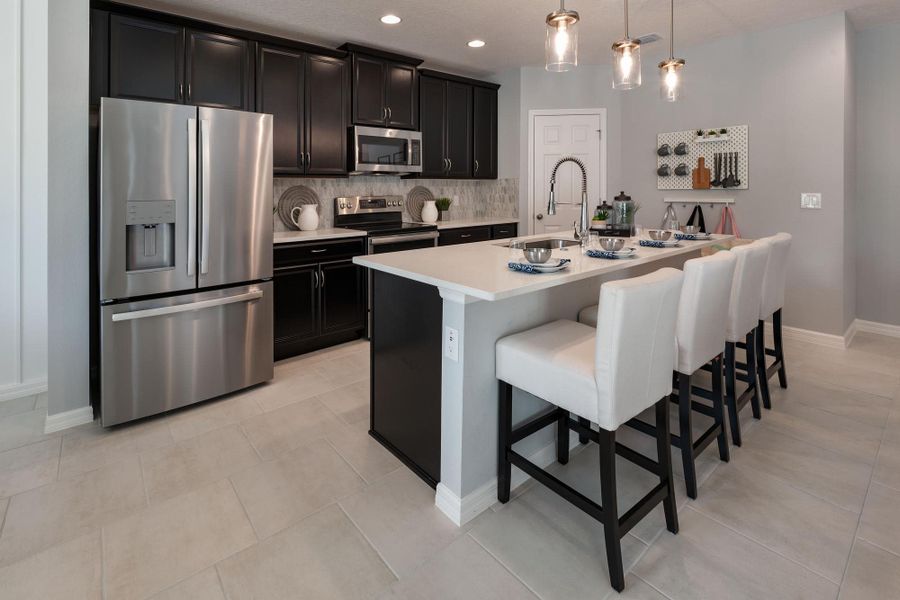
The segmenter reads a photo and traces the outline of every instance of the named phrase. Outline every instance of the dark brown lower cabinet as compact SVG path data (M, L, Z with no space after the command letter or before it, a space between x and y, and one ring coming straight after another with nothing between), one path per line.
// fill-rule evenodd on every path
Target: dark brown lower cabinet
M493 239L501 239L515 237L517 234L517 223L509 223L507 224L478 226L448 229L440 230L439 245L444 246L467 243L485 241Z
M286 244L275 247L274 290L274 319L275 359L278 360L362 337L366 326L365 313L366 284L364 269L352 264L352 257L364 253L363 241L359 240L351 242L323 242L312 244Z

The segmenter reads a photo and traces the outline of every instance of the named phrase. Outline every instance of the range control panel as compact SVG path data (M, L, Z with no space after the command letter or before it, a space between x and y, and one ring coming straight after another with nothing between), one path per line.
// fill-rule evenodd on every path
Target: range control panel
M391 212L402 212L404 203L404 197L397 195L387 195L385 196L363 196L336 198L334 200L334 209L336 215L348 215L368 213Z

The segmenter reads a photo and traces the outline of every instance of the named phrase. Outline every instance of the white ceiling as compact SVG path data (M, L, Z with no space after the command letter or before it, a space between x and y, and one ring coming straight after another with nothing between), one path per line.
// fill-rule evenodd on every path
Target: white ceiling
M543 64L544 17L558 6L557 0L125 0L130 3L334 47L346 41L368 44L426 59L426 66L481 76L513 67ZM857 28L900 18L900 0L676 0L676 46L688 46L707 40L847 10ZM623 35L623 0L568 0L567 7L580 12L579 61L584 64L608 62L610 43ZM635 36L655 31L664 36L660 44L668 44L668 0L630 0L630 33ZM380 16L391 12L404 18L402 24L390 27L379 22ZM466 42L477 37L488 42L482 49L467 48Z

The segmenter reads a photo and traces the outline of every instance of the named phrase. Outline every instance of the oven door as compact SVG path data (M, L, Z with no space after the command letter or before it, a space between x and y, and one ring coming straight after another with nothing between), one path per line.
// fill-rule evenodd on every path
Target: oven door
M399 173L404 174L422 172L421 151L421 133L401 130L358 126L354 128L354 162L352 170L358 173Z
M367 254L375 254L433 247L438 245L439 232L434 230L421 233L409 234L402 234L368 238ZM368 276L367 297L367 339L370 334L372 322L373 296L372 290L373 282L373 276L370 269Z

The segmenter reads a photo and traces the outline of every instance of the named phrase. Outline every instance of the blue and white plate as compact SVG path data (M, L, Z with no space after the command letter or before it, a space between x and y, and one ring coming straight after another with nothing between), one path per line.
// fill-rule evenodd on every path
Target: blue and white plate
M524 258L516 262L509 262L508 266L511 270L528 273L551 273L560 271L568 267L571 259L561 259L542 264L531 264Z
M643 247L662 248L670 248L679 246L678 239L661 240L641 239L638 244Z
M593 258L612 259L624 259L636 257L636 252L634 248L629 247L616 251L610 251L598 249L592 249L587 251L586 255Z
M688 233L677 232L675 235L676 240L694 241L701 240L707 240L711 239L712 235L708 233L686 234Z

